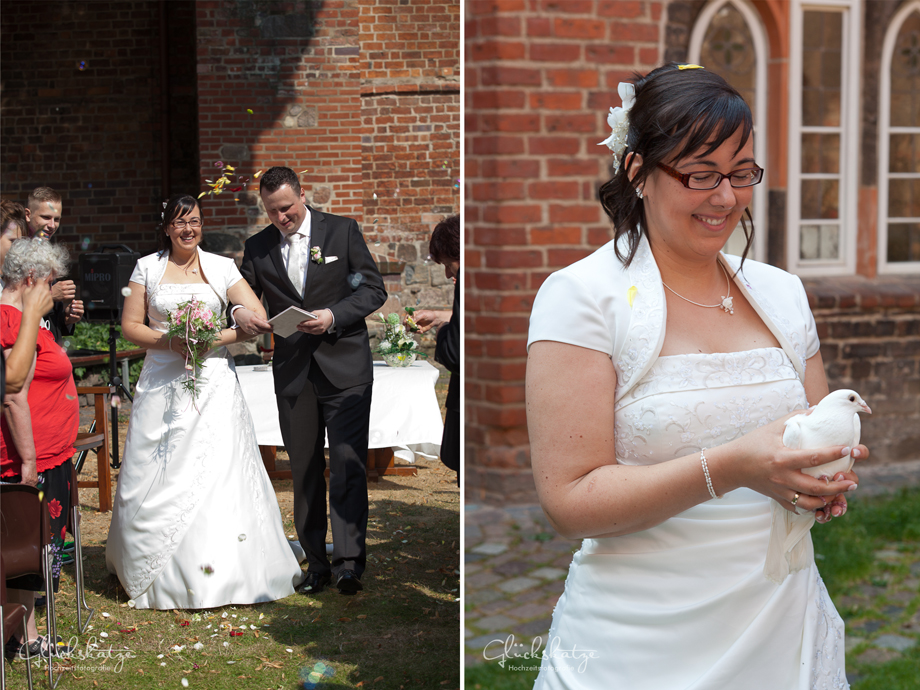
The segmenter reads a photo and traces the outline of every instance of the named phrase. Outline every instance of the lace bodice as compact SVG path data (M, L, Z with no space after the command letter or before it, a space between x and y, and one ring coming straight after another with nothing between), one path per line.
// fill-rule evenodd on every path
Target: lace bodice
M728 442L795 410L807 407L805 391L787 354L781 348L761 348L737 353L689 354L659 357L644 377L623 399L616 414L616 455L619 463L631 465L648 465L676 458Z

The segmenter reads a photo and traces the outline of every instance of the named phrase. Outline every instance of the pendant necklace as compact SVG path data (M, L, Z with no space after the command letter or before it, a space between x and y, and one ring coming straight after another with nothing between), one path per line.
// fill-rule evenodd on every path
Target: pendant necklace
M173 263L188 276L189 268L195 261L198 255L192 257L190 261L185 266L181 266L174 258L170 257ZM197 274L199 269L195 268L190 270L192 274Z
M725 275L727 283L727 296L721 296L721 302L713 305L706 305L695 302L686 298L675 291L662 281L663 286L680 298L694 305L706 308L720 308L725 312L733 316L733 301L730 295L731 281L723 265L718 261L720 267Z

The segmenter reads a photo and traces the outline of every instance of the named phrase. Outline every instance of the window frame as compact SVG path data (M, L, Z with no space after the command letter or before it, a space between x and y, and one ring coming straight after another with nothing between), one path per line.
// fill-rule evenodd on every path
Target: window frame
M887 256L888 246L888 226L891 220L903 220L920 222L918 218L890 218L888 214L889 190L889 180L893 178L890 169L890 135L900 133L920 135L920 127L891 127L891 69L896 39L907 18L915 12L920 13L920 0L915 0L907 3L896 12L888 26L883 43L881 59L878 141L878 262L877 269L879 274L920 274L920 261L889 262ZM918 173L895 173L898 177L903 176L908 179L920 177Z
M759 13L745 0L712 0L704 8L695 22L691 34L688 53L688 62L699 63L704 37L716 13L729 4L742 15L752 36L756 62L755 75L756 104L753 112L754 124L754 154L759 166L766 168L765 179L754 187L753 201L754 209L753 217L755 232L754 240L749 257L760 262L767 262L767 212L769 185L766 178L769 172L767 157L768 128L767 123L769 45L765 29Z
M856 271L856 253L858 228L859 118L859 102L862 78L860 63L862 52L861 22L862 0L793 0L790 15L789 103L787 199L787 270L801 276L854 275ZM838 133L840 137L839 167L838 218L828 224L839 224L839 254L837 259L801 259L801 188L803 180L827 178L825 173L802 173L802 135L806 133ZM841 46L841 119L839 127L806 126L802 124L803 47L804 15L805 11L836 12L842 13Z

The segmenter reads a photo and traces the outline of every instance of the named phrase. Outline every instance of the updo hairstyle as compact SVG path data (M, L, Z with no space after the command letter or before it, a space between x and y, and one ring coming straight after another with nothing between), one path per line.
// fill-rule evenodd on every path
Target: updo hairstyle
M674 167L684 158L692 154L710 155L741 128L740 150L752 134L753 122L750 108L739 93L720 76L703 68L679 69L678 63L668 63L644 75L634 74L635 102L629 113L627 144L620 167L611 179L599 188L599 198L604 210L614 223L616 241L624 235L628 236L628 252L623 256L617 241L616 256L628 267L637 251L641 235L647 228L644 204L635 191L657 168L658 163L665 163ZM753 242L754 233L753 222L749 210L745 209L748 221L741 220L746 239L742 262ZM639 153L642 157L642 164L631 181L628 174L629 153Z
M198 201L192 196L185 194L176 194L169 199L163 211L162 220L160 227L160 232L157 233L158 253L168 252L171 248L171 241L169 237L166 233L166 229L171 222L191 212L196 208L200 208Z

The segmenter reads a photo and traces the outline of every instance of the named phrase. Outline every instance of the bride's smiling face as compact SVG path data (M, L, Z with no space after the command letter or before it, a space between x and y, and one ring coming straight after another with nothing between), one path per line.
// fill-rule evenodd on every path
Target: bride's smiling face
M188 251L195 248L200 243L202 235L201 214L200 209L198 205L189 212L175 219L167 225L166 233L170 239L173 249Z
M723 179L716 188L708 190L687 189L680 181L659 168L652 173L641 186L643 194L648 236L653 248L693 258L714 257L721 249L738 224L745 209L752 201L753 187L733 188L728 179ZM680 174L717 171L724 174L754 167L753 137L749 136L744 145L739 147L743 133L740 128L711 153L705 153L705 148L678 160L665 160L665 164L677 170ZM637 155L631 165L641 164L641 157Z

